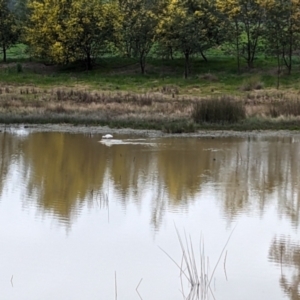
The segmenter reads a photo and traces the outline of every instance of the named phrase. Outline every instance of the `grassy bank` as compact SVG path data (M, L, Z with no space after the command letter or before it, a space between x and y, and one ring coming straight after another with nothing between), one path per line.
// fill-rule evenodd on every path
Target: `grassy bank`
M300 129L300 97L298 93L300 72L296 70L290 76L282 72L279 77L280 87L276 88L278 76L272 60L261 59L256 63L261 67L250 70L244 69L242 73L237 73L234 59L214 55L205 62L198 58L193 59L191 67L191 76L187 80L183 79L182 72L184 63L182 59L166 60L152 58L148 60L146 76L142 76L135 60L108 57L99 61L93 71L86 72L79 63L67 67L47 65L40 62L18 57L17 49L13 49L9 63L0 65L0 122L8 124L13 123L62 123L96 125L108 125L112 127L128 127L142 129L156 129L174 133L189 132L204 129L224 129L241 130L264 129Z
M13 123L61 123L95 125L108 125L112 127L127 127L141 129L156 129L172 133L191 132L203 129L224 129L241 130L264 129L300 129L300 100L297 93L284 93L273 90L266 91L262 90L249 92L245 95L234 95L228 96L210 95L201 97L185 95L164 93L137 93L121 91L113 92L86 89L81 87L76 89L68 87L53 87L49 88L30 85L16 85L0 84L0 123L8 124Z

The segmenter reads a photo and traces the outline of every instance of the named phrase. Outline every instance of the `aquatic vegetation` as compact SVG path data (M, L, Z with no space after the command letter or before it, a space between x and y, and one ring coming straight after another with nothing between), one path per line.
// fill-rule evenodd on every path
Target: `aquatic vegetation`
M231 97L225 96L219 97L212 97L208 99L197 101L195 105L193 110L192 115L193 120L197 123L235 123L246 118L246 113L244 104L240 101L233 100Z
M195 253L193 242L191 236L187 236L186 232L184 232L184 238L182 238L176 226L175 227L176 231L182 254L182 258L180 263L175 261L166 251L160 248L173 262L179 269L180 271L181 291L183 295L184 299L191 300L201 299L202 300L207 300L211 294L214 298L212 289L211 288L211 283L217 268L233 233L235 228L231 232L222 250L221 251L217 261L213 267L212 272L210 272L209 257L205 253L205 247L203 238L200 238L199 253ZM190 288L187 295L185 295L184 288L184 278L189 284ZM227 252L224 258L224 271L226 278L226 262ZM199 256L199 261L195 258Z

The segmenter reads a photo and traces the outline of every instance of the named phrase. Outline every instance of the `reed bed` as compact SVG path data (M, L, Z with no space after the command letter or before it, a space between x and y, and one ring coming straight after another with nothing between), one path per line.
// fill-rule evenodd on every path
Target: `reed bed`
M116 127L127 127L139 129L157 129L169 133L185 133L194 132L200 129L232 129L241 130L264 129L300 129L300 105L299 94L294 91L260 90L251 91L240 95L219 95L205 96L181 95L177 86L173 85L164 85L160 90L146 93L138 93L122 91L109 92L111 91L90 90L79 85L75 88L65 87L56 87L48 88L32 85L24 86L0 84L0 123L64 123L94 125L106 125Z
M246 118L246 112L244 102L232 100L232 98L227 96L222 96L220 97L212 97L209 99L198 101L196 103L193 110L192 115L193 120L197 123L235 123L240 121Z
M292 117L296 117L300 116L300 99L297 99L293 100L282 100L278 102L273 103L270 108L269 112L271 117L273 118L277 118L281 116L289 117L294 116Z

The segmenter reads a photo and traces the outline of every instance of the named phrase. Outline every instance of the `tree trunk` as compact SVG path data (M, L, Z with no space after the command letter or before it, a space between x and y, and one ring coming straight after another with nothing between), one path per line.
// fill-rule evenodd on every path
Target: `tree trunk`
M189 74L189 51L186 51L185 54L185 71L184 75L185 79L187 79Z
M140 60L141 74L144 75L145 73L145 68L146 58L144 54L144 52L140 53Z
M92 61L91 57L90 52L87 52L86 55L86 66L87 70L91 70L92 68Z
M125 47L126 51L125 49L126 53L126 57L128 58L131 58L132 54L131 52L132 48L131 42L127 43L126 41Z
M251 53L251 47L250 43L249 43L247 51L248 51L247 56L247 65L249 69L252 69L253 67L253 57Z
M289 63L287 70L288 68L288 75L291 75L292 65L291 61L290 64Z
M240 54L239 35L238 22L235 22L236 30L236 51L237 59L237 63L238 75L240 72Z
M277 89L279 89L280 81L280 71L281 73L280 66L280 57L279 50L278 48L277 55Z
M3 53L3 62L6 62L6 49L4 43L2 47Z
M289 60L288 71L288 75L291 75L292 66L292 62L293 46L293 35L291 32L290 36L290 40L289 51L288 56L289 54Z
M253 59L252 61L251 59L248 63L248 65L249 69L253 69L254 65Z
M200 50L200 53L205 62L207 62L208 61L202 50Z
M292 66L292 52L290 47L286 56L286 53L284 48L282 52L282 57L288 72L288 76L289 75L291 74Z
M170 54L171 60L175 59L173 57L173 49L171 45L170 48Z

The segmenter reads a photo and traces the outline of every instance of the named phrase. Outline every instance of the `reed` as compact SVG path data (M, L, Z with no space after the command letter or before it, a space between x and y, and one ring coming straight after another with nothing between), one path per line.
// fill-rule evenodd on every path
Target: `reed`
M232 230L224 246L221 251L217 260L210 273L210 266L209 257L205 253L204 241L203 238L200 238L199 249L199 255L196 256L193 243L191 237L184 232L184 238L182 238L176 226L175 227L178 239L180 246L182 257L180 264L170 256L164 249L160 248L172 261L176 265L180 271L181 291L184 299L189 300L205 300L209 299L210 294L214 298L213 292L211 288L212 279L219 264L232 235L235 229ZM184 288L184 279L188 282L189 286L189 290L187 295L185 295ZM224 272L227 279L226 268L226 264L227 252L224 261ZM199 256L198 260L195 258Z
M236 123L246 118L246 114L245 105L241 101L237 101L228 96L223 96L219 97L212 97L209 99L201 100L197 101L193 108L192 115L193 120L197 123Z
M278 102L272 103L272 105L270 107L269 113L272 118L276 118L282 116L288 117L292 116L297 117L295 116L300 116L300 99L297 99L293 100L282 100Z

